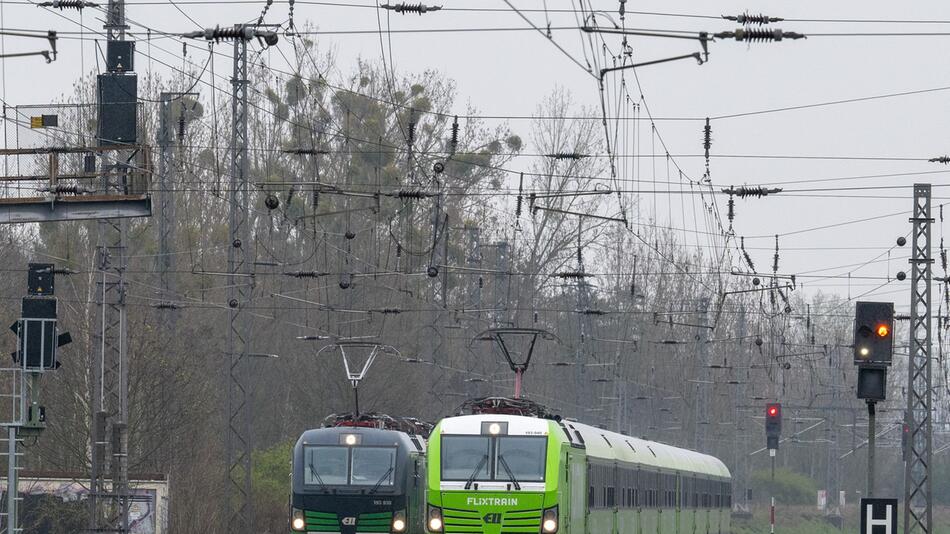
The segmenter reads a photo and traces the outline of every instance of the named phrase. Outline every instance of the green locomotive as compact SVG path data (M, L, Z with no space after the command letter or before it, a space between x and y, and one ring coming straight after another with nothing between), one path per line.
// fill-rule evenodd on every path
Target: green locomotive
M346 416L329 421L330 427L308 430L300 436L293 450L290 525L291 532L358 534L370 533L419 534L424 533L425 443L426 426L415 421L397 420L385 416L363 415L358 417Z
M495 413L481 413L446 418L437 424L430 437L428 448L426 529L437 534L514 534L518 533L567 534L726 534L730 533L731 475L724 464L712 456L640 439L557 418L515 415L526 400L492 399L495 407L511 401L516 405Z

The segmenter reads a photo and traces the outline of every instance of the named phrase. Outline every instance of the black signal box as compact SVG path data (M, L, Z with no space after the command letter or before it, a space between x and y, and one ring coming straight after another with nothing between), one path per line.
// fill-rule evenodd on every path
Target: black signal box
M98 75L98 137L100 146L109 145L134 144L137 140L137 77L133 74L106 73Z
M858 370L858 377L857 398L872 401L882 401L886 399L886 368L861 366Z
M27 369L54 369L56 365L56 350L58 343L57 328L57 302L55 298L27 297L22 300L22 318L19 322L17 328L20 343L17 352L14 357L15 362L20 363Z
M30 263L28 267L28 294L32 296L50 296L54 295L54 265L45 263Z
M855 310L854 337L854 363L863 366L889 366L892 362L894 339L894 304L889 302L857 302Z
M782 419L782 411L781 404L777 403L771 403L766 405L766 416L765 427L767 439L767 447L770 449L778 449L778 446L781 433Z
M134 41L107 41L106 63L106 67L109 72L127 72L134 71Z

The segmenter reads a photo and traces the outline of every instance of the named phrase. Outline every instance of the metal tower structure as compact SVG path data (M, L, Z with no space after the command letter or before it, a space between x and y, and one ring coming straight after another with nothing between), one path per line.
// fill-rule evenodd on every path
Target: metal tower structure
M931 309L932 257L931 226L934 220L931 216L931 184L914 184L914 196L912 243L911 270L910 342L906 421L910 430L905 471L903 533L933 534L931 467L932 463L932 412Z
M126 248L127 236L127 223L125 219L100 219L98 223L98 232L96 250L96 316L99 322L92 345L91 394L92 411L91 438L90 509L89 532L128 532L129 526L127 425L128 415L128 343L125 274L127 266ZM105 194L114 193L123 194L129 182L129 167L122 164L122 151L118 151L115 165L103 165L101 188ZM106 29L109 41L124 41L126 29L124 0L110 0L107 9Z
M707 440L707 429L710 423L709 406L711 398L710 390L711 384L709 377L708 322L709 298L700 298L697 303L698 316L701 322L702 334L696 335L696 340L699 368L697 388L697 393L695 447L698 452L708 453Z
M171 274L175 267L175 257L170 250L175 237L176 206L173 193L175 185L179 181L180 161L180 154L186 123L184 100L185 96L195 96L195 93L179 93L163 92L160 97L160 128L158 139L160 149L158 185L159 199L159 217L157 227L159 248L157 262L157 267L159 274L160 300L157 307L169 311L162 317L167 327L173 328L177 318L175 299L175 285ZM176 101L178 112L177 117L173 116Z
M251 480L251 423L250 404L247 399L250 377L248 366L249 352L250 316L246 310L253 297L254 274L251 244L250 193L248 147L248 42L256 38L264 45L272 46L278 43L278 33L250 24L236 24L230 28L217 27L183 34L187 38L201 38L211 41L233 40L232 109L232 124L230 148L229 213L229 240L227 267L228 284L227 293L228 316L227 321L227 436L226 507L229 532L251 534L253 527Z
M236 25L235 30L232 85L232 124L230 160L231 164L229 200L229 228L230 246L228 250L228 307L227 343L229 360L228 373L228 436L227 441L228 481L228 531L235 533L250 533L252 528L251 484L251 457L250 412L247 400L248 378L247 368L248 352L249 316L244 308L250 303L253 279L251 272L252 260L249 256L250 237L249 200L247 44L254 34L243 25Z

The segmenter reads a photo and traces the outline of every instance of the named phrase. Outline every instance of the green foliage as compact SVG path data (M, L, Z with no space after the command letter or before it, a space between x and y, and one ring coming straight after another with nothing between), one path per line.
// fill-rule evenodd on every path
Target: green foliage
M20 509L22 525L25 532L41 532L47 534L65 534L82 531L88 520L88 509L84 502L63 500L61 497L53 495L25 495Z
M793 471L786 469L776 469L774 483L771 480L770 470L761 470L752 472L752 485L754 493L758 498L764 499L773 494L779 503L794 505L806 505L815 502L817 493L817 484L812 479Z
M285 504L290 491L292 456L294 440L279 443L267 449L255 451L253 457L252 489L256 500L263 500L277 504Z

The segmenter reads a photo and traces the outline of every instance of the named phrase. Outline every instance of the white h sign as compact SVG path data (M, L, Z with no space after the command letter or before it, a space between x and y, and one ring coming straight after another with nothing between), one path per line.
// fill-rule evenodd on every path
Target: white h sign
M861 534L897 534L897 499L861 499Z

